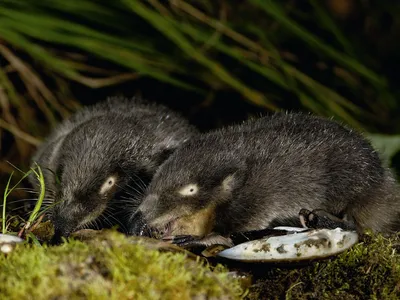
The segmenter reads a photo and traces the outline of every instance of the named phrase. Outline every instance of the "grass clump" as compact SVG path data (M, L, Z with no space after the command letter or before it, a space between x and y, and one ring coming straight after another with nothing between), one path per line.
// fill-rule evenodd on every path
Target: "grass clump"
M31 168L28 172L24 172L17 168L23 175L16 184L12 187L10 187L11 180L13 176L14 172L12 172L9 178L5 189L3 194L2 211L2 215L0 219L2 226L2 233L5 234L8 232L7 218L6 211L8 198L13 191L20 185L22 181L33 173L38 182L40 189L40 191L37 196L37 200L33 210L30 214L28 219L20 230L18 234L19 237L24 237L27 233L29 236L31 227L34 229L40 223L46 209L42 210L42 206L45 196L45 181L43 173L40 166L35 163L35 168Z
M363 241L344 253L328 262L326 261L317 262L312 265L302 268L292 270L276 269L263 278L259 278L258 283L250 294L249 299L259 299L263 294L269 299L385 299L400 299L400 235L395 235L389 238L378 235L367 234L363 237Z
M142 245L133 245L121 234L110 232L106 238L98 237L87 243L72 241L56 247L25 245L20 246L7 256L0 255L0 294L7 299L74 299L78 298L95 299L190 299L194 297L234 299L240 298L242 292L237 281L230 278L220 269L211 270L207 267L189 259L183 254L162 253L154 250L150 250Z

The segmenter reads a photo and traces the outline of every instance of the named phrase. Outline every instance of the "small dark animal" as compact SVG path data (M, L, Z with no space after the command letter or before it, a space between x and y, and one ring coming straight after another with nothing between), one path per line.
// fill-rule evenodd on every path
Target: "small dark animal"
M86 226L94 221L103 220L111 226L117 224L124 226L124 213L127 220L127 211L134 209L139 203L138 194L143 191L158 167L175 149L194 135L196 131L184 118L164 106L149 104L139 100L114 97L96 105L84 108L58 126L40 147L32 160L40 165L44 172L46 187L46 197L51 198L54 205L51 211L51 218L55 226L54 241L59 241L62 236L67 236L76 229ZM38 184L32 177L32 183Z
M312 210L317 209L327 212L337 218L351 221L360 231L367 228L381 232L389 232L400 229L400 199L396 182L389 169L383 168L377 153L361 135L330 120L308 115L279 113L271 116L248 121L241 125L232 126L197 136L176 150L157 171L147 189L146 196L134 216L141 218L163 237L186 235L205 237L204 242L215 235L227 236L234 232L258 230L281 225L291 226L300 226L299 211L304 208Z

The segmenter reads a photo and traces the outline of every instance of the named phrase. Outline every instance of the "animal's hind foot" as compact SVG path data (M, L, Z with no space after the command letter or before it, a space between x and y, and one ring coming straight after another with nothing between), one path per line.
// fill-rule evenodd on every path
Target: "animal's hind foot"
M321 209L316 209L312 211L305 209L300 209L299 215L300 221L303 227L309 228L320 229L334 229L339 227L344 230L352 231L356 231L357 228L354 222L341 219Z

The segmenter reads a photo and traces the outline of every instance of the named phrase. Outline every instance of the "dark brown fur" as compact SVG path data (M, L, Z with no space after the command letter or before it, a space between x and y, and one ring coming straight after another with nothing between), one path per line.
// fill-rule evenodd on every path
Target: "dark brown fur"
M115 225L126 226L127 211L138 206L140 197L135 197L142 192L160 164L179 146L197 132L184 118L164 106L147 103L141 100L112 97L106 101L82 109L56 127L39 149L33 158L43 169L46 183L46 197L55 203L50 212L58 236L67 236L78 227L86 226L94 221L102 220L109 226ZM101 189L110 181L111 188ZM58 176L59 183L55 182Z
M208 220L200 222L204 228L211 226L212 232L224 235L234 232L256 230L279 225L299 225L298 213L303 207L310 210L322 209L340 218L352 219L359 230L370 229L381 232L390 232L399 229L400 201L397 184L389 169L383 168L378 154L361 135L330 120L303 114L276 114L272 116L248 121L242 124L225 128L195 137L181 147L158 169L147 191L147 195L137 211L153 227L167 235L198 234L207 235L209 230L198 229L199 212L206 209ZM190 184L194 185L199 191L193 195L182 196L178 191Z

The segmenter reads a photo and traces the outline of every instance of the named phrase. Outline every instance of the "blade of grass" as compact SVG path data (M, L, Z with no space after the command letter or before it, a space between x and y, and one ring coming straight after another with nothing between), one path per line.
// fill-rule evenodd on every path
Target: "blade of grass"
M133 50L146 51L150 51L152 48L142 48L140 43L132 43L127 40L122 40L111 35L102 33L89 27L73 22L53 17L52 16L39 13L33 15L27 12L10 9L0 6L0 14L3 18L2 22L14 20L20 22L24 19L24 23L11 23L16 29L21 28L27 29L27 24L34 25L33 29L39 28L48 29L45 31L63 32L67 38L71 34L72 34L101 41L106 43L125 48L130 48ZM46 36L42 36L42 39L46 39ZM150 52L154 54L154 50Z
M122 39L110 34L103 33L86 26L69 21L39 13L32 15L25 12L19 12L0 7L0 15L3 11L4 18L0 20L3 26L7 26L25 35L29 35L37 39L53 43L55 42L67 45L71 45L79 48L88 44L89 40L93 43L101 44L101 46L107 45L111 45L115 48L128 50L137 55L134 60L143 64L152 65L170 69L174 69L175 65L164 53L153 48L150 53L146 47L146 50L142 49L143 39L136 38ZM82 45L82 40L86 40L87 42ZM90 47L84 50L91 51ZM141 54L147 54L147 57Z
M206 14L187 3L183 1L177 0L173 0L175 1L170 1L173 6L187 13L202 22L217 30L230 38L235 41L249 48L250 49L260 53L266 57L268 57L272 54L262 47L262 46L243 35L233 30L224 24L220 21L212 18L206 15Z
M270 63L266 66L258 64L247 59L244 59L240 52L233 47L226 46L220 40L213 45L215 48L237 60L251 69L264 76L271 81L283 88L294 91L298 96L303 105L315 112L321 114L326 115L327 110L332 112L356 127L360 128L361 124L340 106L343 106L358 114L361 114L361 109L332 90L318 83L314 80L298 70L292 67L282 60L279 60L281 66L285 70L285 74L294 79L299 81L311 91L314 96L314 98L305 95L304 92L292 84L288 84L278 70L272 68ZM187 24L181 24L180 28L191 36L203 41L206 40L206 35L199 30ZM325 104L325 109L322 104Z
M32 232L30 232L27 234L28 238L32 240L32 242L35 246L42 247L41 243L39 241L36 237Z
M115 43L121 43L122 48L124 43L129 43L131 39L119 39L114 37L127 34L133 31L127 26L126 22L119 22L120 18L116 23L116 16L123 16L127 17L125 8L117 1L107 1L102 3L89 0L82 0L78 2L70 1L49 1L45 0L27 3L25 0L0 1L0 4L5 2L4 8L12 9L17 12L27 11L29 15L41 16L35 21L40 21L42 16L46 17L57 15L63 17L63 22L70 20L74 20L73 26L79 24L80 28L88 28L92 31L94 27L99 29L94 31L96 36L101 35L108 39L113 38ZM137 50L152 55L158 56L162 54L153 46L150 40L141 37L140 43L135 43L131 45ZM69 29L69 26L61 26L61 29ZM56 22L61 19L52 17ZM111 32L108 36L105 32ZM79 23L88 24L85 26ZM34 13L32 15L32 9L34 9ZM102 28L107 29L102 32ZM89 37L94 36L89 33Z
M9 177L8 181L3 194L3 201L2 218L2 233L5 234L6 234L6 210L7 198L9 194L9 188L13 174L15 173L13 171Z
M46 103L42 103L40 95L38 98L39 93L43 96L43 98L50 106L61 114L61 115L66 116L67 112L65 108L60 105L50 90L46 86L35 71L25 62L13 53L10 49L5 46L0 44L0 52L3 56L17 72L19 72L20 76L31 95L41 109L46 115L48 119L52 124L56 123L53 112L49 109L47 107Z
M279 86L287 88L287 86L284 79L278 71L271 65L264 66L264 67L257 64L248 59L244 59L244 58L240 51L234 47L226 45L221 41L217 41L212 45L210 46L235 59L240 63L247 65L248 67L261 74ZM206 42L209 38L209 34L208 34L193 26L189 24L185 23L177 23L177 26L179 26L183 32L187 34L196 40L202 42Z
M102 57L134 70L135 70L140 74L158 79L163 82L169 83L182 88L202 93L201 90L189 84L187 84L179 80L173 78L170 74L162 72L160 69L146 67L145 65L139 65L135 57L132 52L126 51L108 46L95 46L87 42L89 40L76 38L75 41L85 48ZM82 81L82 76L72 67L73 63L72 63L67 67L63 67L52 64L53 61L57 61L61 65L67 65L69 61L56 59L50 53L44 57L42 61L47 67L58 73L78 82L91 85L92 81L88 80L84 76ZM36 47L41 48L36 45L27 43L22 45L20 44L22 49L31 54L31 56L37 58L35 53L32 52L32 47Z
M21 98L16 93L15 88L5 73L0 69L0 105L2 118L4 121L0 120L0 127L6 129L6 130L11 129L11 130L16 129L16 133L23 133L22 130L19 130L19 125L17 119L12 111L13 105L15 106L17 111L21 112L21 116L28 117L27 119L29 120L29 113L25 113L24 106L22 105L25 101L20 101L23 103L15 103L14 101ZM24 134L20 136L16 136L15 141L16 148L18 153L21 157L26 157L28 153L26 145L22 138Z
M304 107L307 107L311 111L318 115L326 115L326 111L323 105L321 105L321 103L317 101L308 95L304 94L306 93L302 93L300 94L299 95L299 99L301 103Z
M19 186L19 185L25 178L29 176L32 172L30 169L28 172L24 173L24 174L19 180L10 190L7 195L7 198L11 192L18 186Z
M354 56L354 52L353 48L351 44L343 34L331 17L322 6L320 2L315 0L310 0L310 3L313 7L317 16L318 20L327 30L331 31L337 40L341 45L347 54Z
M342 105L347 108L358 114L361 114L361 108L353 104L348 100L342 97L335 92L305 75L298 70L294 72L294 68L287 63L280 59L276 60L277 65L280 65L287 79L290 78L288 82L282 75L270 62L266 66L262 64L261 65L244 58L234 47L225 45L219 40L214 43L213 47L226 54L260 74L281 87L288 90L292 90L296 93L303 104L314 111L316 111L317 104L316 101L320 101L326 105L325 107L332 110L336 114L338 115L343 119L348 121L352 124L357 124L358 128L361 123L356 122L354 118L341 108L338 104ZM199 40L204 41L207 39L207 34L196 28L188 24L180 23L180 28L192 37ZM313 99L304 95L304 94L296 85L293 79L300 81L310 89L318 97ZM319 109L318 110L320 113L323 106L318 105ZM322 97L317 93L321 90L323 97Z
M12 171L9 177L3 196L2 218L2 231L4 235L7 231L6 222L6 213L7 199L10 194L26 177L30 175L32 171L31 170L27 172L26 172L15 185L11 188L9 187L11 182L12 177L14 173L14 171Z
M195 60L202 65L210 70L223 81L240 92L245 97L249 99L256 104L262 106L272 109L276 109L274 104L266 99L261 93L248 87L240 81L229 74L223 67L223 66L209 59L194 47L192 45L180 32L173 24L170 19L159 15L158 13L148 8L139 2L127 0L124 0L131 10L140 16L161 32L172 41L176 43L184 53Z
M75 46L108 60L133 70L140 74L155 78L159 80L188 90L192 90L201 93L203 92L194 86L174 78L169 72L165 72L160 68L152 67L145 63L146 60L139 54L128 49L121 48L109 43L103 44L84 36L74 36L70 37L59 33L46 31L47 35L43 35L43 30L39 30L36 26L19 25L19 29L24 28L20 34L7 29L17 29L8 22L0 21L0 32L10 43L18 46L22 49L27 52L33 57L40 60L49 68L73 80L84 84L88 82L87 80L81 81L78 79L82 78L73 66L73 62L56 58L50 53L36 44L29 42L27 39L23 38L21 34L30 34L35 38L45 39L49 42L62 42L63 44ZM45 56L42 52L48 53ZM8 23L8 27L3 26ZM37 56L40 52L40 57Z
M26 105L26 102L17 92L11 81L9 79L4 71L0 68L0 85L7 93L8 98L12 104L19 108L22 106L20 105Z
M359 113L359 108L356 106L354 106L338 94L330 89L319 83L313 79L303 73L302 73L295 68L288 65L286 67L288 72L296 74L299 81L312 93L319 103L323 104L327 107L334 113L344 120L352 126L359 129L363 128L362 124L354 117L342 108L340 105L347 106L357 113Z
M274 65L279 66L283 65L285 63L280 54L277 48L270 40L264 30L255 25L249 24L247 27L250 32L259 37L260 43L267 46L267 48L274 60ZM286 69L281 67L279 68L282 72L283 77L284 76L286 84L290 87L289 88L297 92L298 91L297 82L293 77L284 70ZM271 63L265 62L265 59L260 59L262 65L271 65Z
M28 229L30 226L36 219L40 211L44 197L45 197L45 185L44 176L41 169L39 165L35 162L36 167L37 171L33 168L31 169L34 173L39 182L40 188L40 193L38 199L32 212L30 215L28 220L25 226L25 229Z
M0 23L0 36L14 46L25 51L32 57L37 60L41 62L50 69L71 79L75 79L78 74L75 70L70 67L68 63L61 59L56 58L44 48L36 44L31 42L23 36L12 29L7 28Z
M317 37L302 27L302 26L286 16L285 13L275 1L271 1L251 0L250 2L263 9L263 10L296 36L306 42L309 46L321 51L325 54L334 59L339 63L340 63L359 74L370 81L374 86L381 88L385 88L387 84L386 80L357 61L346 55L337 51L333 48L329 46Z
M6 161L7 165L9 165L13 168L20 172L21 174L25 174L27 172L25 172L19 168L14 164L9 161ZM29 170L28 172L30 172Z

